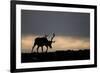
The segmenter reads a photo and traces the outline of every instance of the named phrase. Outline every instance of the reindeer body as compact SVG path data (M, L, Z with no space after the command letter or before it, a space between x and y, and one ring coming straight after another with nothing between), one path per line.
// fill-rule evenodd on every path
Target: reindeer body
M45 46L50 46L48 47L52 48L51 45L49 45L50 43L51 42L46 39L48 38L42 37L40 38L36 38L35 41L34 45L41 46L39 47Z
M48 41L47 37L37 37L35 40L34 44L32 48L32 53L34 48L37 44L37 53L39 48L40 46L41 48L43 53L43 47L44 45L47 49L46 48L46 53L48 51L48 47L52 48L52 43L55 41L52 41L55 35L54 33L53 36L50 41L49 39Z

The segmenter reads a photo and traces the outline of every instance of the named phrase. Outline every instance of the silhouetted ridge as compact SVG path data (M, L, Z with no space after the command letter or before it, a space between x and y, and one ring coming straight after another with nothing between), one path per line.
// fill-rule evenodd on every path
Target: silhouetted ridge
M70 50L66 51L58 51L54 52L42 53L22 53L21 56L21 62L39 62L52 61L62 61L67 60L65 61L70 60L83 60L90 59L90 50L79 50L77 51Z

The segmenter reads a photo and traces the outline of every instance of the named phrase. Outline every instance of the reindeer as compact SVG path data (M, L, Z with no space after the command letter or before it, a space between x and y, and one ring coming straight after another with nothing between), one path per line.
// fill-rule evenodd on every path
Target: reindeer
M32 53L34 48L37 44L37 54L40 46L41 48L43 53L43 47L44 45L47 49L46 48L46 53L48 51L48 47L51 48L52 48L52 43L56 42L54 41L53 40L54 36L55 38L55 33L53 33L53 37L52 35L51 40L49 40L47 39L47 35L44 36L46 37L37 37L35 40L34 44L32 48Z

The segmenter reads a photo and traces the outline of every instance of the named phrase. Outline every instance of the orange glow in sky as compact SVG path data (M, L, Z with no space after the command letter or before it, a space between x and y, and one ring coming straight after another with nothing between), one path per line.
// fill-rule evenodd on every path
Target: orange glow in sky
M66 36L55 36L55 38L53 40L56 42L52 44L53 48L51 49L48 50L50 51L63 50L75 50L88 49L90 48L90 42L89 38L82 37L78 37ZM33 35L29 35L27 36L22 36L21 44L21 48L22 52L31 52L32 45L34 44L34 39L39 36ZM52 38L48 38L49 40ZM45 47L44 48L45 50Z

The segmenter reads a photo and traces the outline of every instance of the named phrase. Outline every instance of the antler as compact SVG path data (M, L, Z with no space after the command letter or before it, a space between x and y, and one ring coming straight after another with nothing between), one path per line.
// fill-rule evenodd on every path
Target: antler
M55 36L55 33L53 33L53 37L51 38L51 42Z
M48 37L48 35L46 33L44 37Z

